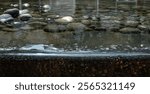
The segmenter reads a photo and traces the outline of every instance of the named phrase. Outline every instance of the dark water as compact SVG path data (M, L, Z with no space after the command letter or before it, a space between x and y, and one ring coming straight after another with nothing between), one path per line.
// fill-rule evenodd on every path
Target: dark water
M148 52L149 54L150 46L150 34L146 32L130 34L126 34L118 32L106 31L93 30L91 31L71 31L52 33L48 32L44 32L42 27L38 27L38 25L36 29L30 29L33 27L28 24L29 23L25 23L18 26L20 27L17 26L13 29L18 29L14 32L8 32L1 30L0 31L0 45L1 51L6 50L35 50L39 51L58 52L64 52L73 51L80 52L84 51L107 52L131 52L135 51L140 52ZM31 4L33 5L29 7L29 9L38 19L41 18L45 18L44 19L52 13L54 13L61 16L70 15L77 19L85 15L89 15L93 16L97 15L96 2L97 1L91 0L76 0L78 1L72 0L50 0L50 2L48 0L44 0L41 4L46 4L50 3L52 9L51 10L50 12L46 13L40 13L38 10L38 1L34 0L31 3L31 0L29 2L27 1L23 1ZM119 17L122 17L122 14L127 16L127 17L132 19L132 16L137 15L137 11L116 12L115 4L114 0L100 0L100 11L107 11L109 12L100 12L99 15L100 17L105 18L101 20L104 22L100 25L106 28L113 27L114 27L114 23L115 19L119 19ZM11 8L10 4L15 3L19 3L14 0L8 2L2 3L3 5L0 6L1 10L1 15L5 9ZM106 20L104 19L109 17L111 17L109 16L114 17L114 20ZM140 17L145 17L146 14L139 12ZM115 26L117 25L116 23Z

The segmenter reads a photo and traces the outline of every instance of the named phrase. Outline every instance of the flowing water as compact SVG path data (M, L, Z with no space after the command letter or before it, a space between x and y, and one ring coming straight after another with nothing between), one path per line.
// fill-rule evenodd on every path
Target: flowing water
M150 19L150 11L148 11L149 6L143 4L142 2L140 6L145 9L141 10L135 9L130 8L135 7L134 4L128 5L130 6L120 5L116 11L115 3L116 4L115 0L58 0L38 0L40 1L34 0L19 0L19 3L15 0L11 0L5 1L0 0L0 1L6 3L1 3L0 10L1 15L6 9L13 8L10 4L19 4L19 9L27 9L21 4L25 3L29 3L30 7L27 8L30 12L33 18L27 22L22 22L18 24L13 24L13 31L8 30L8 26L1 26L0 33L0 45L1 51L8 51L13 50L18 51L29 51L33 50L37 52L39 51L56 52L71 52L69 51L78 52L108 52L106 53L113 52L123 52L127 53L134 52L145 52L149 53L150 47L150 31L145 32L141 30L141 33L126 33L116 32L122 28L121 24L124 20L135 21L144 20L142 24L147 23L150 25L149 21ZM58 16L63 17L68 15L73 17L78 24L85 21L90 20L91 24L85 26L93 28L91 29L82 30L78 29L74 31L66 30L63 32L45 32L42 24L46 23L47 24L55 24L52 19ZM43 12L43 4L49 4L51 8L48 12ZM16 23L19 22L18 19L15 19ZM32 24L36 22L39 24ZM133 29L138 28L137 26ZM87 23L89 22L85 22L85 24Z

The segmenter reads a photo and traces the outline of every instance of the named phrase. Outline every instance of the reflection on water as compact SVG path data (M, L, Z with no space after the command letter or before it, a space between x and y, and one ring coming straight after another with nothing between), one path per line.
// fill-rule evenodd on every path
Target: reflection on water
M115 29L116 30L123 28L122 23L124 20L128 20L133 22L134 24L132 25L135 25L137 20L142 20L140 24L144 24L145 26L146 21L144 20L146 17L143 11L138 13L134 11L127 11L128 10L128 6L120 6L121 9L122 7L125 11L118 11L118 13L116 13L115 8L115 0L94 0L96 1L90 0L39 0L38 2L33 0L33 2L29 2L32 6L28 8L31 12L33 16L33 18L30 22L24 23L18 26L17 28L18 24L15 28L12 28L16 30L15 32L5 32L9 29L1 29L0 34L0 46L1 50L7 50L2 48L7 48L14 47L14 49L25 50L36 50L63 51L91 51L89 50L98 51L133 51L140 51L149 50L150 48L150 34L141 32L139 33L129 33L111 32ZM91 23L90 25L87 25L87 27L92 27L91 31L86 30L84 31L77 29L77 30L72 32L72 31L67 30L64 32L55 32L57 33L44 32L43 30L45 23L48 24L53 24L53 20L55 19L54 15L66 16L70 15L70 16L74 17L75 21L79 23L85 21L85 25L86 24L88 23L87 19L89 19ZM39 13L38 11L34 11L40 6L41 7L45 4L47 4L51 6L51 10L50 11L45 13L46 12ZM1 13L3 13L4 9L6 9L10 8L10 2L7 2L6 5L1 6ZM98 16L102 19L98 19L94 16ZM19 2L12 2L11 3L15 4ZM50 21L46 21L49 17ZM63 24L59 25L63 28ZM136 31L137 26L135 27L133 26ZM25 7L20 7L20 9L24 8ZM19 5L20 3L21 5L21 0L20 1ZM146 15L148 14L146 11ZM105 28L107 29L109 30L105 30ZM40 23L36 22L39 21ZM3 28L5 27L0 26Z

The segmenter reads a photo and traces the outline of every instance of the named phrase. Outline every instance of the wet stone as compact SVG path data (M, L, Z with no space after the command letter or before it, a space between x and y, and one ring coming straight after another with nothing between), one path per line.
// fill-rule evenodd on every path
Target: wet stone
M59 15L52 14L47 16L49 18L56 19L60 17Z
M0 29L4 28L5 26L6 25L1 25L0 23Z
M0 15L0 22L3 23L10 23L14 21L14 18L9 14L4 14Z
M99 10L100 13L106 13L111 11L108 9L102 9L104 10Z
M84 24L80 23L71 23L67 25L67 29L71 31L83 31L87 28L86 27Z
M24 10L19 10L19 14L21 15L24 14L28 14L29 12L29 10L27 9L22 9Z
M126 11L130 10L130 7L127 5L118 5L118 9Z
M10 14L13 18L17 18L19 15L19 9L15 8L11 8L13 9L6 9L8 10L4 11L4 14Z
M137 27L139 23L138 21L126 21L125 26L130 27Z
M28 25L26 25L19 28L22 30L34 30L34 28Z
M114 32L118 32L120 28L116 27L111 27L113 28L109 28L109 30Z
M8 32L13 32L18 31L16 29L12 28L10 28L6 27L1 30Z
M90 16L86 15L85 16L84 14L83 19L86 20L90 19Z
M59 32L67 31L65 30L67 29L65 25L58 25Z
M56 23L61 24L67 24L74 21L74 19L70 16L66 16L55 20Z
M48 25L44 28L45 33L46 32L50 32L54 33L55 32L59 32L59 30L58 25L54 24L50 24Z
M141 32L138 28L126 27L121 29L120 28L119 32L124 33L140 33Z
M150 32L150 26L148 25L139 25L138 28L142 31L146 32Z
M94 29L94 30L99 31L106 31L108 30L104 27L96 26Z
M29 14L21 14L19 17L21 21L28 21L33 17Z
M47 25L47 23L40 21L32 21L34 22L30 22L29 25L35 28L42 28Z
M90 25L91 23L91 21L89 20L82 20L81 23L85 25Z

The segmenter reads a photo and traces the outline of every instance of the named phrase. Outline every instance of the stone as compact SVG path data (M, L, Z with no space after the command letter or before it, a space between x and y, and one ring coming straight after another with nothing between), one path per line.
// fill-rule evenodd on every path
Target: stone
M4 14L10 14L13 18L17 18L19 15L19 9L15 8L11 8L13 9L6 9L8 10L4 11Z
M138 28L142 31L146 32L150 32L150 26L148 25L138 25Z
M86 20L90 19L90 16L86 15L85 16L84 14L83 19Z
M130 7L128 5L124 5L122 4L123 5L118 5L118 9L120 9L126 11L130 10Z
M16 4L10 4L11 7L14 7L16 8L20 5Z
M6 26L1 24L0 24L0 30Z
M59 32L67 31L66 30L66 26L64 25L58 25Z
M37 28L42 28L47 25L47 23L40 21L35 21L27 23L32 27Z
M9 14L4 14L0 15L0 22L3 23L10 23L14 21L14 18Z
M138 28L126 27L121 29L120 28L119 32L124 33L140 33L141 32Z
M48 24L44 29L45 32L53 32L51 33L58 32L62 32L66 31L66 26L64 25L60 25L52 24Z
M31 14L21 14L19 17L20 20L23 21L28 21L32 18Z
M1 30L3 31L10 32L14 32L18 30L15 30L17 29L11 28L6 27Z
M72 22L73 22L74 19L70 16L66 16L55 20L55 22L59 23L60 24L66 24Z
M27 9L22 9L24 10L19 10L19 14L21 15L22 14L28 14L29 12L29 10Z
M139 23L138 21L126 21L125 24L125 26L130 27L137 27Z
M59 32L59 29L57 25L55 24L50 24L48 25L44 28L45 33L46 32L49 32L54 33L55 32Z
M81 23L85 25L91 25L91 21L89 20L82 20Z
M57 19L61 16L58 15L52 14L47 16L48 18Z
M34 30L34 28L28 25L26 25L19 28L22 30Z
M31 5L29 3L25 3L24 2L23 7L27 8Z
M107 13L111 11L108 9L102 9L98 11L101 13Z
M107 28L101 27L99 26L98 28L98 26L94 28L94 30L99 31L107 31Z
M51 6L49 5L43 5L43 12L49 12L51 10Z
M82 31L86 30L86 26L84 24L80 23L70 23L67 25L67 29L71 31Z

